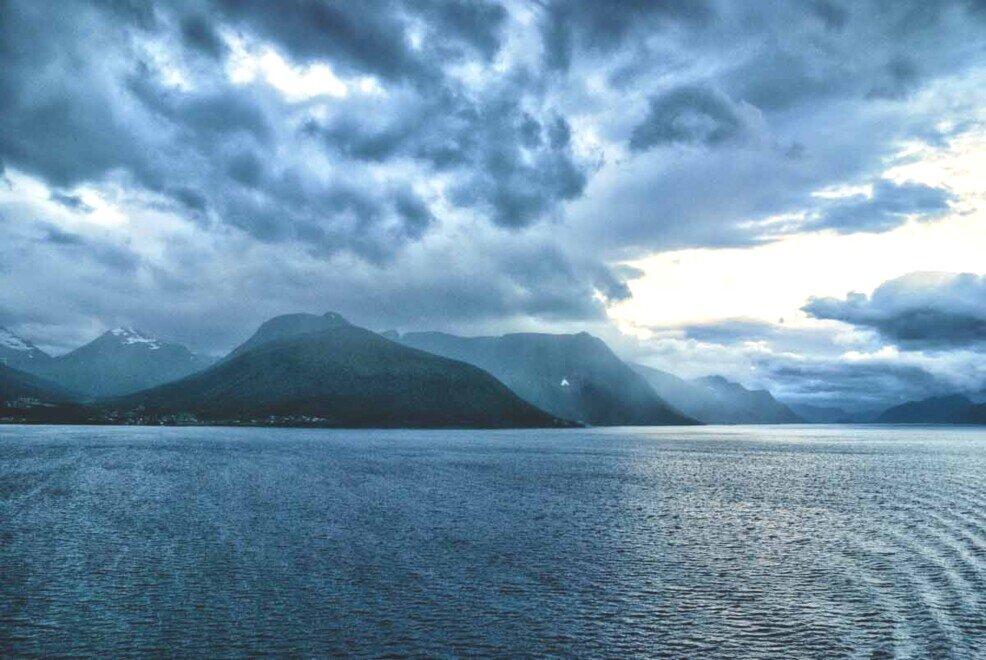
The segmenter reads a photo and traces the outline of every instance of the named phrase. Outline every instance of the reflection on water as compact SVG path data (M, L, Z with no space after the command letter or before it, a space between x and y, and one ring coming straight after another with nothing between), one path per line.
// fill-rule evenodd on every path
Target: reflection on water
M285 654L392 653L752 656L972 656L986 648L986 432L974 429L886 428L726 428L487 432L448 432L0 427L0 653L128 653L235 654L251 651Z

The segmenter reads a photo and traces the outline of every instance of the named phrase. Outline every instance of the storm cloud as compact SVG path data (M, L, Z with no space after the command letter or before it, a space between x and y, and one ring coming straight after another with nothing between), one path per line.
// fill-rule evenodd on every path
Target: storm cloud
M913 219L930 223L953 211L958 198L946 187L884 175L907 144L943 144L976 124L982 64L976 55L986 43L986 16L973 2L776 2L661 0L523 2L515 0L284 0L178 0L171 2L0 0L0 305L8 324L59 350L117 322L147 328L202 350L221 351L268 314L335 309L371 326L406 329L545 328L605 322L608 307L631 296L636 271L624 261L671 249L755 246L795 232L887 232ZM908 346L969 344L956 316L951 338L940 342L831 310L811 312L868 327ZM819 190L862 187L873 194L824 198ZM692 342L715 343L708 329L692 328Z
M917 272L883 283L871 295L852 293L843 299L829 298L814 298L804 307L805 311L816 318L835 320L866 328L872 328L902 348L915 349L986 346L986 276L973 274L925 273Z
M642 151L655 146L679 143L699 143L711 146L730 141L742 139L749 131L747 115L757 111L739 106L719 92L705 87L684 86L650 99L648 116L632 132L629 144L631 151Z

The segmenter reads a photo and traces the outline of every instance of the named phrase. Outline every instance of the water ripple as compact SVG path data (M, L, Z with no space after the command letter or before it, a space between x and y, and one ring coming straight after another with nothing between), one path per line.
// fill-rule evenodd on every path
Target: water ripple
M978 657L986 645L986 433L972 429L783 428L611 429L538 432L444 432L0 427L0 655L439 655L664 657Z

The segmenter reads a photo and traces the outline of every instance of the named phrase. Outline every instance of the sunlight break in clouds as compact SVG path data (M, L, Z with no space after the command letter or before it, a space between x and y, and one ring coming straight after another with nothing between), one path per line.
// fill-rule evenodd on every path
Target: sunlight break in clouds
M293 66L272 47L247 45L242 39L230 38L232 52L227 66L230 79L234 84L247 84L261 80L274 87L284 94L287 99L293 101L305 101L321 96L344 98L349 94L350 89L346 82L338 78L327 64L321 63L304 66ZM371 78L363 78L355 83L362 92L371 92L379 89Z
M611 307L609 315L631 332L645 331L649 326L671 326L741 317L799 325L814 323L799 310L810 296L838 296L853 291L870 291L883 282L913 271L981 272L986 264L986 194L981 177L986 168L986 133L979 131L959 136L946 147L906 152L903 163L886 171L884 175L899 182L914 181L933 186L946 186L959 197L947 218L933 223L910 222L890 232L843 235L827 232L793 235L761 246L739 249L702 249L667 252L629 263L646 274L630 283L634 296ZM846 197L867 191L864 186L823 192L824 197Z

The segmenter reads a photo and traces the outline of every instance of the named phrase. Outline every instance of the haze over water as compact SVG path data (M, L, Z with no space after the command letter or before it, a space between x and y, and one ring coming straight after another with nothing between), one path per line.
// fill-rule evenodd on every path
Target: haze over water
M0 652L6 654L154 653L216 655L267 653L663 655L740 656L971 657L986 647L986 434L974 428L730 427L474 432L280 430L276 429L2 427L0 439Z

